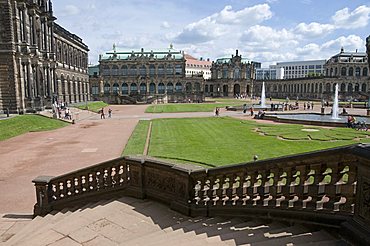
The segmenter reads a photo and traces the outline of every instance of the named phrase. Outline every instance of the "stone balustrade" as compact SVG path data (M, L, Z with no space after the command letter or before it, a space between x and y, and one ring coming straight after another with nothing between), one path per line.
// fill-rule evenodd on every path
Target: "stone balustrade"
M109 199L125 195L141 198L148 198L158 200L168 205L173 209L190 216L228 216L261 217L280 220L297 221L346 229L350 236L355 235L359 238L369 238L370 210L370 145L359 144L310 153L222 167L195 171L183 169L175 165L142 157L124 157L112 160L57 177L39 177L34 180L35 185L37 202L34 208L34 215L44 215L53 210L57 210L103 199Z

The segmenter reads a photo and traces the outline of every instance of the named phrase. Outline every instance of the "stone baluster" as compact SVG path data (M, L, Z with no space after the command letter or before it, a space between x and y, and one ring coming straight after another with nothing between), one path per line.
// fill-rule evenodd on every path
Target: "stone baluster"
M327 168L331 170L331 173L326 175L328 176L324 179L328 180L329 175L330 175L330 179L328 183L325 186L325 192L327 196L331 199L327 202L326 207L328 210L333 211L334 209L334 204L339 201L341 200L341 193L337 194L336 192L336 188L335 183L339 180L340 176L340 170L337 162L331 162L327 164Z
M214 181L212 187L212 204L215 206L219 204L222 197L222 193L221 184L222 177L216 176L214 179Z
M319 184L323 179L323 175L321 174L325 171L322 170L322 164L312 164L311 166L310 164L311 171L312 169L314 173L313 175L314 179L314 183L313 184L312 189L310 189L309 194L312 198L312 203L314 211L315 210L317 210L318 206L318 201L320 202L323 198L323 194L321 193L319 193Z
M276 187L276 207L287 207L287 200L289 197L287 196L288 192L287 183L287 173L283 170L285 169L278 169L278 170L275 175L278 181L277 180Z
M80 174L80 181L81 179L80 186L81 193L87 192L88 190L88 179L87 181L88 176L86 174L82 174L81 176Z
M262 179L262 175L257 171L255 171L251 173L253 193L253 199L252 197L253 202L253 206L256 206L261 204L262 203L261 200L263 200L263 194Z
M223 177L222 190L222 205L224 205L225 206L228 201L231 200L232 196L232 176L228 175L226 175Z
M247 172L246 174L243 175L242 184L242 194L243 192L242 199L243 203L241 204L244 206L248 205L251 200L252 188L251 189L252 185L250 174L249 176Z

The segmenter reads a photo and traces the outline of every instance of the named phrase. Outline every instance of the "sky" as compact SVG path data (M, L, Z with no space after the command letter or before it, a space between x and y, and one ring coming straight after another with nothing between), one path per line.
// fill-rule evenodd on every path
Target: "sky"
M53 6L54 14L57 18L56 22L71 32L79 36L89 47L89 64L98 64L99 55L112 49L114 43L118 50L129 51L142 48L149 50L168 48L172 42L175 49L184 51L194 57L215 60L221 57L230 57L238 49L241 56L261 63L265 67L276 62L327 59L340 52L341 46L346 51L366 52L365 41L370 34L370 4L369 0L249 0L78 0L53 0Z

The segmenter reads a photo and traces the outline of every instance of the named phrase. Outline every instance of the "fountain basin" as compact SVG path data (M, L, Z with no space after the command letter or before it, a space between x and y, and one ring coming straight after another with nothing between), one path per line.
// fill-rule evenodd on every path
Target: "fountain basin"
M309 114L305 113L299 114L269 114L264 117L264 119L272 120L277 122L288 123L300 124L309 125L327 126L338 127L347 127L347 116L339 116L338 119L331 119L332 115L326 115L310 113ZM363 121L367 123L365 124L370 124L370 118L365 116L358 116L354 115L357 121Z

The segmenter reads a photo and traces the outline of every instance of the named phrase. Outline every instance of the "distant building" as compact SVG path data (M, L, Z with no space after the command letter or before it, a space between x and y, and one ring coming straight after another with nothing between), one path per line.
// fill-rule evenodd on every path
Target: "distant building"
M273 68L271 65L270 68L257 68L256 71L256 80L280 80L284 78L284 68Z
M306 61L298 61L284 62L280 62L276 64L276 68L283 68L284 70L284 79L300 78L309 77L318 77L324 75L325 73L324 67L326 60L310 60Z
M203 76L204 79L210 79L211 77L211 69L212 63L209 59L205 60L204 61L201 57L199 60L191 56L192 55L185 54L186 64L185 71L186 77L199 76Z
M253 94L253 81L255 78L255 69L261 67L261 63L253 61L247 58L243 58L239 54L237 49L236 54L229 57L218 58L215 62L212 62L212 66L211 70L212 74L211 80L206 81L204 91L206 96L233 96L237 95L250 96Z
M95 74L90 75L92 96L96 99L103 100L109 103L123 104L128 103L161 101L159 102L187 101L202 101L203 85L204 80L202 76L198 77L185 77L185 70L186 60L183 51L175 50L172 45L168 49L146 50L142 48L139 50L118 50L113 45L113 50L106 52L99 57L99 71L96 71L96 67L92 67L90 71L94 71L98 74L98 78L92 78Z
M88 60L88 48L78 36L71 33L55 23L51 1L44 0L34 1L19 1L9 0L0 2L1 13L0 22L0 112L7 110L14 113L32 112L50 107L54 101L80 102L89 99L89 92L87 68Z

